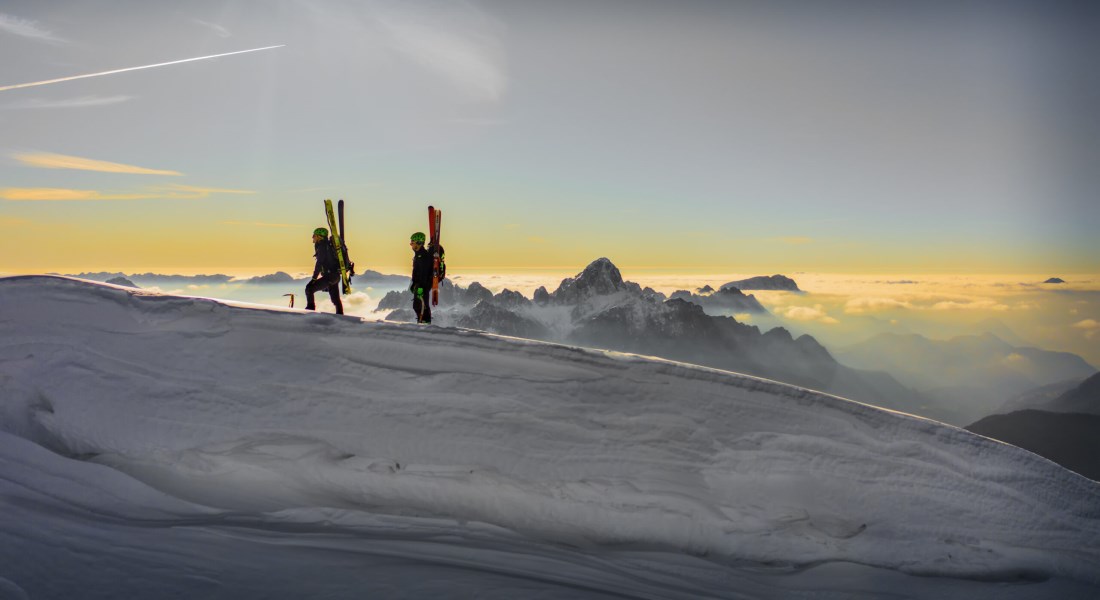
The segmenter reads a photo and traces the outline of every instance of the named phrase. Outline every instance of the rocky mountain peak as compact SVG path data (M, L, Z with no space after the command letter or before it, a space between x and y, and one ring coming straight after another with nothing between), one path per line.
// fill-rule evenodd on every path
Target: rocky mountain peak
M576 277L564 279L552 296L560 303L572 303L595 296L610 295L628 288L624 281L618 268L608 258L599 258L591 263L580 273Z
M578 285L590 286L598 289L601 288L607 289L609 293L616 291L623 282L622 274L617 267L607 258L599 258L588 265L579 275L576 279Z

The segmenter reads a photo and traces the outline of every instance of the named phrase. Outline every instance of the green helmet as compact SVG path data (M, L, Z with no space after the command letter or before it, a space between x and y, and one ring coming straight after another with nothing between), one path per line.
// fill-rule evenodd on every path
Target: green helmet
M411 235L410 240L412 242L416 242L421 244L425 244L426 237L423 232L416 232Z
M319 236L323 238L328 238L328 230L323 227L319 227L314 230L312 234Z

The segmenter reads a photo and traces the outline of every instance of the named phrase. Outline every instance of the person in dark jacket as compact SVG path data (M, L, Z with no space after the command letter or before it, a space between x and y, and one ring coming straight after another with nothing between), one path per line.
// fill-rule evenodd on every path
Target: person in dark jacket
M410 245L414 254L410 290L413 294L413 309L419 323L431 323L431 313L430 302L428 298L432 285L433 275L433 252L430 248L425 246L426 236L421 231L411 234Z
M306 310L316 310L314 294L319 291L327 290L335 310L336 314L343 314L343 307L340 295L341 278L339 268L339 262L332 244L328 238L328 230L322 227L314 230L312 239L314 244L316 261L312 277L305 290L307 299Z

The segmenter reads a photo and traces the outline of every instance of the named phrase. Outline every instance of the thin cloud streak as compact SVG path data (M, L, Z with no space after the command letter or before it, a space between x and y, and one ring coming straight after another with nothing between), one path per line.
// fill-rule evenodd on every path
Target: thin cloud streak
M55 35L51 32L38 27L37 22L16 17L0 13L0 31L3 31L24 37L57 44L64 44L69 42Z
M148 194L105 194L92 190L82 190L62 188L5 188L0 190L0 199L11 201L87 201L110 200L131 200L148 199L156 197Z
M507 89L508 81L505 71L503 53L496 41L479 27L475 27L472 32L454 28L443 28L426 15L413 12L393 12L384 17L379 17L377 21L386 33L391 47L407 56L427 69L446 79L469 98L486 102L495 102L501 99ZM478 14L479 19L484 20L483 16Z
M37 202L46 201L114 201L168 199L203 199L215 194L254 194L256 191L200 187L194 186L170 186L162 188L150 188L143 192L125 193L105 193L94 190L84 190L64 188L0 188L0 200Z
M84 170L110 173L156 175L182 176L180 172L172 170L151 169L142 167L79 157L48 153L27 153L13 155L16 160L25 165L39 168Z
M40 109L57 109L80 108L111 105L129 101L134 97L125 95L100 97L96 96L86 96L57 100L49 100L31 99L0 106L0 109L7 110Z
M88 74L79 75L47 80L0 87L0 91L4 91L44 85L86 78L95 77L131 71L158 67L216 58L238 54L254 52L276 48L285 47L285 45L272 46L212 55L185 59L148 65L118 69Z
M191 21L214 31L217 36L224 38L228 38L232 36L228 29L218 24L195 18Z

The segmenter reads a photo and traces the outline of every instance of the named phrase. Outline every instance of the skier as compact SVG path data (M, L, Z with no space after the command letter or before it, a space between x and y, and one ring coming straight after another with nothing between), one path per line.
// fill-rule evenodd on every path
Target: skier
M431 323L431 309L427 294L431 290L433 277L433 253L425 247L426 236L422 231L411 234L410 245L414 254L410 290L413 294L413 309L417 316L417 323Z
M334 306L336 314L343 314L343 307L340 295L341 277L339 263L332 244L328 238L328 229L320 227L314 230L312 239L314 244L316 262L312 277L305 290L307 299L306 310L316 310L314 295L317 291L327 290Z

